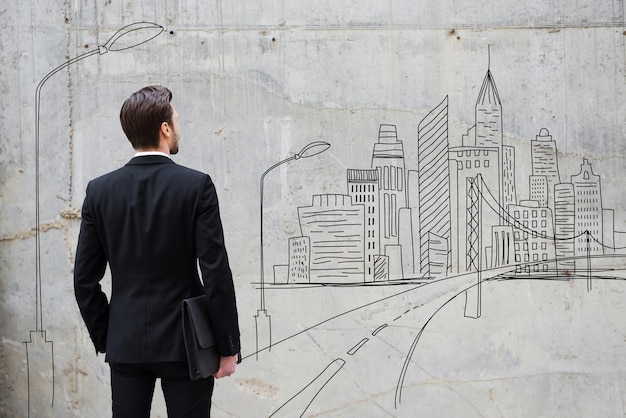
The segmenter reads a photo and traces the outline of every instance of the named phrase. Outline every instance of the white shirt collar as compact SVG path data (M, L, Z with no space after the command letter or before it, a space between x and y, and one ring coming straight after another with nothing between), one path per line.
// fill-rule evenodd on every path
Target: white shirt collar
M134 156L135 157L147 156L152 155L157 155L164 156L171 159L171 156L165 153L158 151L144 151L140 152L136 152Z

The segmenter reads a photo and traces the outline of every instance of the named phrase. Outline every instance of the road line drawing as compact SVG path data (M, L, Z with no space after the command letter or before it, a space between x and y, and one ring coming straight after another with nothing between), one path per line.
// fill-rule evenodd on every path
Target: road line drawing
M333 361L314 379L309 383L300 391L270 415L271 417L278 416L293 416L299 412L298 416L302 417L318 395L341 369L345 364L345 360L339 358Z
M360 341L353 347L347 352L347 354L352 355L356 354L357 351L365 344L370 340L368 338L364 338Z

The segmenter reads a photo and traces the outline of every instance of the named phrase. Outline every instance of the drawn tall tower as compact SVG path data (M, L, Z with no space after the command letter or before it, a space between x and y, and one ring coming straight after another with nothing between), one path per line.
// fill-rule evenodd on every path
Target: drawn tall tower
M532 166L531 187L531 192L530 199L539 201L541 206L546 206L554 210L555 204L554 186L560 183L558 166L556 142L552 138L547 129L543 128L536 137L536 139L531 141L531 162Z
M371 168L378 171L380 201L380 242L382 249L389 245L398 246L399 209L406 207L405 165L403 143L397 139L396 125L380 124L378 142L374 145Z
M463 263L462 258L471 247L470 236L466 233L471 233L472 228L465 230L466 225L463 213L471 207L472 199L468 202L464 202L466 193L469 197L473 189L466 187L472 183L463 184L463 180L472 180L479 174L486 188L482 191L495 200L492 204L484 207L479 215L483 237L492 237L501 236L502 219L506 219L506 207L517 204L515 182L515 147L503 145L503 136L502 103L489 65L475 104L475 123L462 138L462 147L450 148L450 165L451 181L450 190L457 193L453 203L457 208L451 212L457 216L451 221L452 268L455 272L459 269L468 268L472 263ZM485 239L477 253L482 256L503 246ZM503 261L506 257L490 254L490 259ZM467 176L471 172L474 176Z
M576 269L574 257L575 255L575 245L574 238L576 234L575 229L576 219L574 187L571 183L555 184L554 192L555 244L555 249L557 260L557 268L560 274L573 274Z
M379 234L379 214L378 171L374 169L363 170L357 169L347 169L347 175L348 195L351 197L353 205L364 205L364 222L364 266L365 282L369 282L374 281L375 275L375 266L376 256L381 254Z
M419 213L420 273L425 276L433 276L437 274L444 274L451 268L450 247L450 185L448 155L448 96L418 124L418 175Z
M601 244L603 241L603 218L600 176L594 174L591 164L584 157L579 174L571 176L571 180L574 190L575 212L575 234L576 238L575 247L575 254L577 257L589 255L603 255L604 251ZM586 261L579 264L586 265Z
M498 180L499 188L497 196L501 207L508 207L508 204L513 203L504 199L503 174L504 161L503 146L502 105L491 71L488 69L482 84L475 106L475 146L494 148L498 150L498 158L499 178Z
M503 143L502 118L502 104L490 69L488 69L478 96L475 108L476 132L476 146L497 147L500 151Z

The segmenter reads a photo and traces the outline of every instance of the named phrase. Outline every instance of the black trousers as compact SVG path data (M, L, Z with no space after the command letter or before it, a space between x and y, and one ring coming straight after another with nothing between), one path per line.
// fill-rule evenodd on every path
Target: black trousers
M110 363L111 375L112 407L114 418L149 418L156 379L160 378L167 409L168 418L206 418L210 416L211 398L214 385L214 378L191 381L189 377L188 366L186 362L168 362L166 363Z

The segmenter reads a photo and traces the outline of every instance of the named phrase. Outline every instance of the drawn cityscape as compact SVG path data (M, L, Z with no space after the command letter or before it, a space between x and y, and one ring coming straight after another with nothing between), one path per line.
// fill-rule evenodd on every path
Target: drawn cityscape
M390 346L399 353L393 407L381 407L390 414L397 415L409 386L407 377L416 367L415 356L427 325L458 298L465 297L463 316L476 319L481 317L482 285L493 290L495 283L523 279L556 283L570 279L585 280L588 294L592 289L592 279L619 279L620 273L610 267L609 258L625 255L615 242L624 234L615 230L614 210L603 207L601 181L588 158L582 158L577 173L564 180L559 172L557 144L546 127L538 128L535 138L530 141L530 161L516 161L515 147L504 144L502 102L489 65L475 104L475 122L462 137L460 146L450 146L447 95L419 122L417 132L417 167L409 166L395 124L380 124L369 167L346 169L346 194L314 194L309 205L296 208L300 235L288 238L287 264L274 264L272 280L264 279L263 252L263 178L268 171L285 162L302 157L309 145L297 155L272 166L261 176L261 306L255 316L256 360L261 352L276 350L283 356L310 337L319 353L320 373L303 379L301 387L270 416L303 416L315 401L321 409L332 410L332 401L316 399L330 383L337 392L361 369L368 373L355 379L365 398L389 391L389 381L380 376L372 380L369 372L380 356L389 358ZM277 339L265 300L266 289L286 290L293 299L301 288L308 296L298 296L303 303L315 287L341 292L340 288L362 289L366 296L350 292L351 303L326 311L307 301L308 323L282 330ZM516 185L516 168L531 163L525 186ZM376 296L377 286L408 285L392 295ZM404 410L412 417L416 401L406 394ZM364 311L375 306L389 315L370 318ZM341 353L325 363L324 356L330 345ZM528 187L524 192L528 199L518 199L518 187ZM342 329L342 337L337 342L333 329ZM356 316L360 318L359 326L349 321ZM320 153L327 149L314 142ZM344 353L334 346L346 347ZM368 391L359 386L368 383ZM426 294L436 294L431 301Z
M613 254L615 250L614 211L603 207L600 176L594 173L592 164L586 157L581 160L579 173L564 182L560 177L557 154L557 144L546 128L541 128L531 143L531 174L528 179L528 200L517 200L514 168L525 161L516 161L514 147L503 144L502 103L492 73L488 68L475 105L475 123L463 136L461 146L451 146L448 135L448 100L447 96L419 122L417 135L418 167L406 167L403 145L395 125L381 124L369 168L349 168L346 174L347 193L313 195L311 205L298 207L300 236L289 238L288 265L274 265L273 283L266 280L265 285L328 284L366 284L434 278L505 266L515 266L517 274L548 273L566 276L587 268L588 257Z

